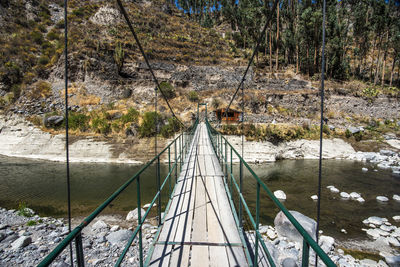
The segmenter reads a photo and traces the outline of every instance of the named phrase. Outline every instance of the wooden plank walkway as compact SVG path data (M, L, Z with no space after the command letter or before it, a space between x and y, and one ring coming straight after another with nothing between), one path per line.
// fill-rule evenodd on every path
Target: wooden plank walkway
M205 124L201 123L197 128L188 156L176 185L173 198L159 236L156 241L149 265L154 266L248 266L245 254L224 187L222 178L223 174L219 163L214 153Z

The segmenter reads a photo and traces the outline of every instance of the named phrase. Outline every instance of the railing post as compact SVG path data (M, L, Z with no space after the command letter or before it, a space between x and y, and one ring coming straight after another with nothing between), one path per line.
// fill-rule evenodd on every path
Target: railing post
M77 264L80 267L84 267L84 256L83 252L82 237L81 233L79 233L76 237L75 239L76 245ZM73 264L72 262L71 265Z
M182 143L183 135L181 135L180 138L180 171L182 171L183 159L183 150Z
M227 141L225 138L225 165L224 163L225 167L225 173L226 177L228 176L228 172L227 161L228 163L227 154Z
M232 180L233 176L232 178L233 174L233 150L231 146L230 149L230 193L232 197Z
M260 184L261 183L257 182L256 202L256 221L255 246L254 261L253 266L256 267L258 266L258 256L259 238L257 233L259 229L259 222L260 204Z
M138 176L137 179L137 198L138 214L139 230L138 235L139 233L139 261L140 267L144 266L143 265L143 258L142 239L142 226L141 207L141 199L140 180L140 176Z
M157 167L156 165L157 171L157 189L159 194L158 199L158 205L157 209L158 213L158 224L160 227L161 223L161 191L160 174L160 158L158 155L157 160Z
M177 182L178 172L177 174L178 170L177 154L177 140L175 140L174 145L174 146L175 162L174 160L175 164L175 183Z
M302 267L308 267L309 261L309 244L305 241L307 240L303 239L303 243L302 258Z
M243 165L242 159L240 157L240 166L239 183L240 194L239 199L239 224L241 228L243 227L242 223L243 209L242 204L242 200L240 196L242 196L242 187Z
M168 148L168 162L169 170L168 168L169 179L168 177L169 181L169 198L171 197L171 193L172 189L171 180L172 173L171 172L171 162L170 149L170 145Z

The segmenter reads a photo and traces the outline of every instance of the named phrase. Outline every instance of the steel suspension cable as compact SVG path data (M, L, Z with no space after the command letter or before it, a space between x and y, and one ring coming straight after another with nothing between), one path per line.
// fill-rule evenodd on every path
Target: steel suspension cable
M323 0L323 19L322 32L323 30L322 37L322 48L321 71L321 87L320 94L321 98L320 117L320 140L319 161L318 184L318 189L317 212L317 218L316 237L316 241L318 245L319 237L320 211L321 205L321 193L322 171L322 150L323 138L324 108L324 83L325 75L324 77L325 67L325 31L326 9L326 0ZM315 266L319 265L318 264L318 256L316 253L315 262Z
M67 17L68 0L64 0L64 43L65 49L64 47L65 65L64 73L65 91L65 118L66 144L65 142L66 150L66 167L67 189L67 194L68 216L68 232L71 233L71 198L70 177L69 154L69 131L68 108L68 15ZM70 254L71 266L73 266L73 256L72 243L69 244L70 250Z
M148 67L154 82L156 85L156 87L160 89L161 94L166 102L168 107L171 112L173 117L185 128L187 127L183 124L183 123L175 114L164 92L162 91L158 80L154 73L154 72L150 64L142 46L136 33L134 29L127 13L121 1L122 0L117 0L120 10L125 19L132 34L135 40L144 59L147 66Z
M227 113L231 105L242 85L246 79L246 76L250 67L254 60L255 55L258 51L260 44L264 37L269 23L271 20L275 10L280 0L275 0L274 4L272 8L271 12L267 18L266 22L262 30L258 39L255 47L246 69L240 82L235 92L230 101L228 106L225 110L225 117L227 117Z

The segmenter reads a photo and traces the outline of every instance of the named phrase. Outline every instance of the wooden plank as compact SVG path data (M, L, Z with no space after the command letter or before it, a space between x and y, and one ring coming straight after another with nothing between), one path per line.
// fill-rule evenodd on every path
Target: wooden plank
M222 227L222 222L223 218L220 217L219 207L216 195L215 186L213 181L214 177L204 177L207 187L207 193L210 201L207 205L207 213L208 235L208 241L214 243L225 243L225 240ZM228 266L229 264L227 255L225 247L213 246L209 246L210 260L210 266Z
M169 266L169 260L172 249L172 245L164 246L166 245L155 245L155 246L149 266Z
M209 266L209 259L208 250L208 246L198 245L194 246L192 246L192 255L191 259L190 264L192 267L204 267Z
M198 177L195 178L196 182L195 201L194 213L192 238L191 241L198 242L207 242L207 224L206 201L207 203L205 192L205 188L199 175Z

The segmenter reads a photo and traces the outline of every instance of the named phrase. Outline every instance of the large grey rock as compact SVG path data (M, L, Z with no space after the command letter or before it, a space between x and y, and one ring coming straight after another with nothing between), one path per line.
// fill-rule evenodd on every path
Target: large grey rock
M303 238L301 235L284 214L281 210L275 218L274 222L276 230L279 236L284 236L290 241L299 242L303 242ZM315 239L316 233L316 221L296 211L289 211L294 217L302 226L308 233L311 237Z
M108 226L104 221L100 220L98 221L92 225L92 229L94 230L107 229L108 227Z
M126 220L130 221L137 220L138 220L138 208L137 208L134 210L130 211L127 215ZM146 211L143 209L141 209L141 216L143 216L144 215Z
M25 247L31 243L32 241L31 237L27 236L22 236L17 239L11 244L12 249L16 250L21 248Z
M355 134L360 132L360 128L359 127L355 127L351 126L347 129L351 134Z
M321 235L319 239L319 244L320 246L324 251L326 253L330 252L334 247L335 239L333 237Z
M387 256L389 257L385 257L385 260L387 264L391 267L399 267L400 265L400 256Z
M63 123L64 117L62 116L51 116L49 117L44 119L44 125L47 127L53 126L52 127L61 125L62 121Z
M296 262L293 258L285 258L282 262L282 267L298 267L297 263Z
M124 241L126 241L131 237L132 233L132 231L128 230L118 230L120 231L113 232L109 234L106 238L108 242L109 242L113 245L119 244L120 243Z

